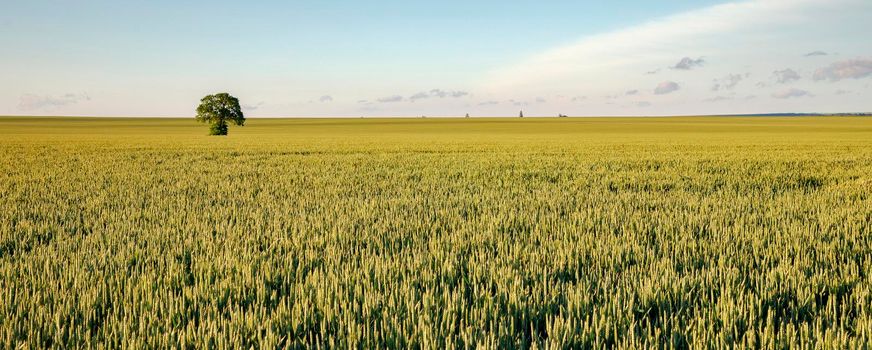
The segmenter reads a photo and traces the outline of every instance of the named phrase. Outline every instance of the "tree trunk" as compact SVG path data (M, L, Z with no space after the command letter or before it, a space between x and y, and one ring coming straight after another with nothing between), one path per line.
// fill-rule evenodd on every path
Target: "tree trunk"
M227 121L221 120L212 124L210 128L210 132L209 135L227 135L228 131L228 126L226 122Z

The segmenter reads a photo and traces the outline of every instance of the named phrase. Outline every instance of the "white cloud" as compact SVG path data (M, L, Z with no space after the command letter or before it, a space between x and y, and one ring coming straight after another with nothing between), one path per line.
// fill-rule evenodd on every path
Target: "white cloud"
M449 91L438 89L433 89L429 92L429 96L442 98L449 97L457 98L469 95L469 93L465 91Z
M670 81L661 82L654 90L654 93L658 95L662 95L671 93L680 89L680 85L678 83Z
M429 93L429 95L431 95L435 97L443 98L449 95L449 92L441 90L442 89L432 89Z
M476 92L491 96L510 96L529 101L537 96L612 96L619 90L624 96L629 86L657 86L662 82L676 82L682 93L675 93L669 84L654 90L662 95L655 105L654 113L703 113L777 111L784 110L784 103L776 99L760 99L740 104L713 104L704 102L713 90L735 92L736 96L763 95L754 85L759 79L743 84L752 75L758 79L772 75L774 70L792 69L777 77L780 81L793 83L798 88L810 90L810 79L796 79L796 75L811 78L817 60L805 58L804 54L821 55L811 50L798 52L811 43L827 42L827 51L838 50L844 54L862 54L872 49L872 44L862 42L858 37L856 20L872 14L872 3L867 0L742 0L678 14L616 31L584 37L577 42L547 50L488 73L475 88ZM610 104L614 99L598 98L585 105L589 114L616 115L622 113ZM827 101L822 98L814 100L816 104L804 104L800 108L831 109L816 103ZM548 100L549 105L560 107L561 100ZM863 104L858 100L850 102L853 109ZM823 72L818 76L828 78L834 74ZM694 68L689 71L665 68ZM688 55L680 60L676 53ZM770 87L775 78L764 86Z
M860 79L872 75L872 59L854 59L850 60L844 61L834 63L827 67L816 70L813 77L815 81L825 80L834 81L838 81L844 79Z
M457 91L437 89L432 89L428 92L420 92L412 95L409 98L410 101L414 102L418 100L425 99L432 97L441 98L448 98L446 97L454 98L458 98L470 95L465 91Z
M788 68L789 69L778 70L774 71L773 74L777 83L784 84L799 80L801 77L797 72L793 70Z
M730 53L732 49L724 40L737 35L756 36L762 31L794 24L807 25L820 8L828 8L854 3L862 3L862 0L754 0L723 4L675 15L618 31L586 37L576 43L549 50L517 64L491 73L484 85L491 90L513 90L527 86L540 86L547 83L563 88L577 83L610 76L623 75L623 68L648 65L649 73L660 61L674 65L674 52L678 50L703 52L707 55L722 52Z
M333 101L333 97L328 95L324 95L319 98L320 103L321 102L324 103L328 102L332 102Z
M706 61L702 58L693 59L689 57L684 57L677 63L671 67L672 69L685 70L689 70L697 67L701 67Z
M715 80L711 90L714 91L718 91L722 89L728 89L726 90L733 89L743 78L743 76L739 74L730 74L725 77L721 79L717 79Z
M409 97L409 101L410 100L413 102L417 100L429 98L430 96L428 93L424 92L419 92Z

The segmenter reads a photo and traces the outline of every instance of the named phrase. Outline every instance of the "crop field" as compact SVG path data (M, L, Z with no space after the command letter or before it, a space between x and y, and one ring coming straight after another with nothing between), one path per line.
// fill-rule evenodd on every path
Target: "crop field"
M0 348L427 348L865 348L872 344L872 117L511 118L345 119L251 119L225 137L206 137L207 127L190 119L1 118L0 128Z

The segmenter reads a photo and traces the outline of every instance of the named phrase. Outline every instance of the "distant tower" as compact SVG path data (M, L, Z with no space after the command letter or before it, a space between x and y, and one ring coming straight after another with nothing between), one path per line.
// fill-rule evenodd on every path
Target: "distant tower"
M524 117L523 112L524 111L520 111L519 117L522 118Z

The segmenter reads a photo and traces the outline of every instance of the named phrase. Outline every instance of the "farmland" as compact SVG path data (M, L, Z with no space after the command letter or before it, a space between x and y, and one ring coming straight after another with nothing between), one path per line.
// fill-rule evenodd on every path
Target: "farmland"
M206 128L190 119L60 118L4 117L0 119L0 315L0 347L217 348L333 347L492 348L531 347L616 348L675 347L847 348L872 344L872 117L511 118L397 119L250 119L244 127L231 127L229 137L206 137Z

